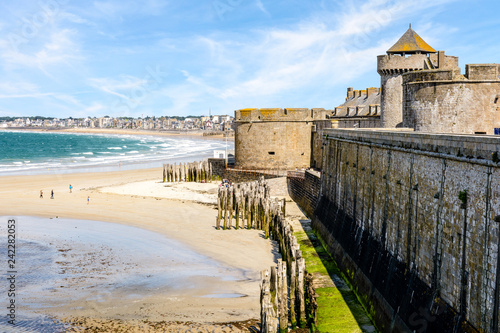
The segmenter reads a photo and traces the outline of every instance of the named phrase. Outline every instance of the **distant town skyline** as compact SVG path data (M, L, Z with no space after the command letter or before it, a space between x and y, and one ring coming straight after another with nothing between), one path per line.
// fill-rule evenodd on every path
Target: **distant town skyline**
M232 115L235 109L277 107L333 108L344 101L347 85L359 89L380 85L380 78L376 71L376 56L382 54L398 40L411 23L414 30L435 49L460 58L461 71L466 63L500 63L500 45L497 41L500 25L497 15L500 6L497 1L425 0L413 3L405 0L317 1L218 0L173 2L157 0L148 0L143 2L110 0L79 3L67 0L21 1L0 4L0 117L41 116L63 118L103 117L192 116L215 114Z

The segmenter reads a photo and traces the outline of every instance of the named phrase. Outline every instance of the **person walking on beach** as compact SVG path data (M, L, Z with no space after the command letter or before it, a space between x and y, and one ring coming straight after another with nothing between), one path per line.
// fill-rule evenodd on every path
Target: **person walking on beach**
M44 199L43 198L43 190L40 190L40 198Z
M87 200L87 205L88 205L90 201L90 197L88 195Z
M69 192L72 193L72 186L70 183L69 188Z
M51 199L54 199L54 192L55 191L51 190Z

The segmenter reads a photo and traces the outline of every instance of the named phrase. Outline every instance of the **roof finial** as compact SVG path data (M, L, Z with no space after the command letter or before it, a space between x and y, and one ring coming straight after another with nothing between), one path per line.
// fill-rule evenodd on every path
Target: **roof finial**
M411 24L410 22L409 27L411 30Z

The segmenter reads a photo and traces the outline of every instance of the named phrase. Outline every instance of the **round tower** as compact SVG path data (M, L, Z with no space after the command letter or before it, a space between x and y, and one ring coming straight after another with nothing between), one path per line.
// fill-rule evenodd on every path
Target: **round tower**
M410 24L410 27L400 39L388 50L386 55L381 55L377 57L377 70L381 78L381 127L390 128L401 127L403 119L403 101L402 74L411 71L427 69L433 69L434 65L429 58L429 54L437 52L430 46L412 29Z

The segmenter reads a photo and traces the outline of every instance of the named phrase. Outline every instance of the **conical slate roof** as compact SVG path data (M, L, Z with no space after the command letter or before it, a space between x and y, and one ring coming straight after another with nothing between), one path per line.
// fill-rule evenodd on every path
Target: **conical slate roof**
M400 54L431 53L437 52L423 40L415 31L411 29L411 24L410 27L405 33L387 52L387 54Z

